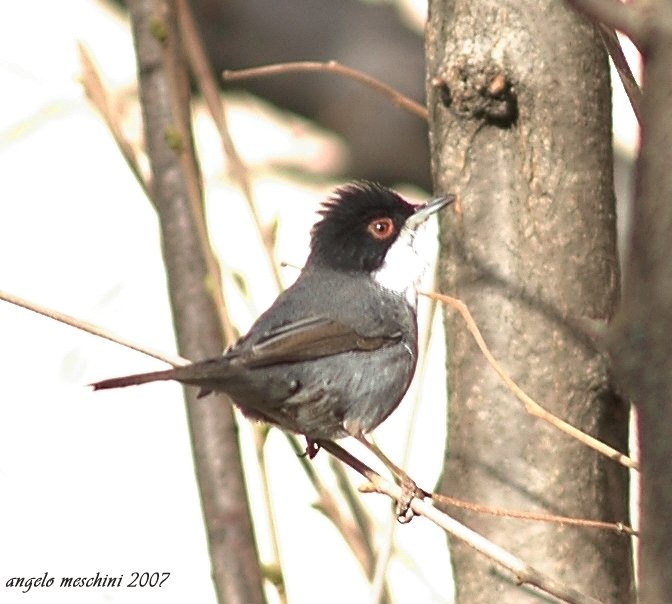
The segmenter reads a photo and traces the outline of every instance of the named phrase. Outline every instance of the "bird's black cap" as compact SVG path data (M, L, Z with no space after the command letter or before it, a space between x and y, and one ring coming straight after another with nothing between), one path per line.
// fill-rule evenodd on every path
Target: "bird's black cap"
M416 211L416 207L388 188L369 182L361 182L340 187L324 205L320 213L322 219L315 224L311 232L311 252L306 265L325 266L338 270L374 272L382 265L386 253L406 221Z

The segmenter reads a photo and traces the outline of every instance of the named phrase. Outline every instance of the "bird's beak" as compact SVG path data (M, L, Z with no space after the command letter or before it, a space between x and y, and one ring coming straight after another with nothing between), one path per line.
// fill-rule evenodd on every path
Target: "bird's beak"
M413 231L423 223L433 214L455 201L456 196L452 194L446 194L432 199L425 204L418 206L418 209L405 222L404 227L412 231Z

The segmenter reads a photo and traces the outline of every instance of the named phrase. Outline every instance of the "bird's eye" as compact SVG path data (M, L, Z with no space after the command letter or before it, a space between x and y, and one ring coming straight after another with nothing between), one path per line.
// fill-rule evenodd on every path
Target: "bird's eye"
M368 232L376 239L381 240L385 240L391 237L395 233L396 229L393 221L389 218L379 218L371 221L368 226Z

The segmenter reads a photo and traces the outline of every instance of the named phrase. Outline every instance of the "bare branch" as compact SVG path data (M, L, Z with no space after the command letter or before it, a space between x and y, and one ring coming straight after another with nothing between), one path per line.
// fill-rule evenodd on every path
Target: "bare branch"
M366 85L389 97L394 104L426 120L428 119L428 113L426 108L398 92L391 87L368 75L332 60L328 62L307 61L275 64L242 70L227 70L222 73L225 81L235 81L249 78L269 76L301 71L333 72L350 78Z
M103 338L170 364L174 367L185 366L191 362L179 356L173 356L167 355L159 351L146 347L129 340L116 335L94 324L84 321L24 299L4 291L0 291L0 299L76 328L96 336Z
M528 413L543 420L602 454L616 461L629 468L638 470L638 463L630 458L597 439L572 426L546 410L537 403L528 395L511 379L491 353L466 305L460 300L441 294L431 292L424 295L450 305L461 313L469 329L486 359L507 386L523 403Z
M317 493L318 500L314 507L322 513L332 522L352 551L367 577L371 577L373 570L373 545L357 523L352 521L343 514L337 500L327 486L322 482L313 465L307 457L303 448L294 434L283 431L302 466L307 476Z
M538 513L507 509L488 506L471 502L466 502L459 499L439 494L432 494L431 499L439 503L473 511L492 515L527 520L549 522L566 525L578 526L586 528L593 528L609 530L628 535L639 536L639 533L629 526L620 522L616 523L569 517L550 514Z
M151 182L145 177L139 164L136 152L132 144L125 135L121 123L121 118L118 113L114 111L110 93L101 76L88 49L82 42L78 42L78 50L82 71L80 78L86 95L101 115L114 139L128 166L148 198L152 199L152 191Z
M170 109L173 119L165 126L163 135L179 161L182 173L183 183L190 203L198 240L207 268L207 272L205 285L216 308L218 317L224 335L225 345L232 345L236 339L224 298L220 265L210 245L204 213L203 196L200 169L197 163L190 127L190 101L186 73L182 73L175 64L175 57L177 44L182 42L178 38L178 32L171 36L164 19L166 15L173 16L172 10L168 10L167 5L156 4L149 28L154 28L151 33L161 43L159 47L163 66L164 89L167 94L165 101L165 109Z
M284 575L281 562L280 547L276 522L272 502L270 483L268 475L265 452L265 446L270 427L267 423L255 423L253 427L255 439L255 450L257 458L257 463L260 473L266 513L269 526L268 532L270 537L273 553L273 562L269 565L276 569L275 575L278 577L273 583L275 587L281 604L288 604ZM264 566L268 567L269 563Z
M249 208L265 249L278 291L284 289L278 263L275 258L273 238L268 236L269 230L261 221L253 195L251 180L246 166L235 147L228 128L225 105L222 100L195 22L186 0L176 0L179 21L185 47L192 72L205 98L212 117L220 136L224 153L231 165L233 173L238 181Z
M505 550L442 512L426 501L415 498L411 501L410 508L417 514L425 517L452 535L464 541L489 558L515 574L515 583L519 585L527 584L555 597L561 601L573 604L601 604L598 600L585 595L539 572ZM386 480L368 466L360 461L334 442L326 440L317 440L317 444L346 463L369 480L370 484L359 488L363 492L380 492L398 501L402 496L401 487Z
M618 73L633 110L638 121L641 126L641 104L642 92L635 78L623 52L621 44L614 29L599 23L598 30Z

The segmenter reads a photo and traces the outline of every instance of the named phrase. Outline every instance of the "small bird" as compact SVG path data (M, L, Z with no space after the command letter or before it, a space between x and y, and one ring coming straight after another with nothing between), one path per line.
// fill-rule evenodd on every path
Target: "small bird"
M103 380L92 384L95 391L170 379L201 388L200 397L214 391L225 391L245 415L306 436L310 458L317 452L315 441L353 436L379 456L390 467L391 462L364 436L387 418L399 404L411 382L418 356L417 315L417 287L428 265L426 220L456 199L453 195L440 196L423 205L412 205L390 189L367 181L339 187L321 208L321 219L312 228L309 258L296 281L256 321L247 334L221 356L182 367Z

